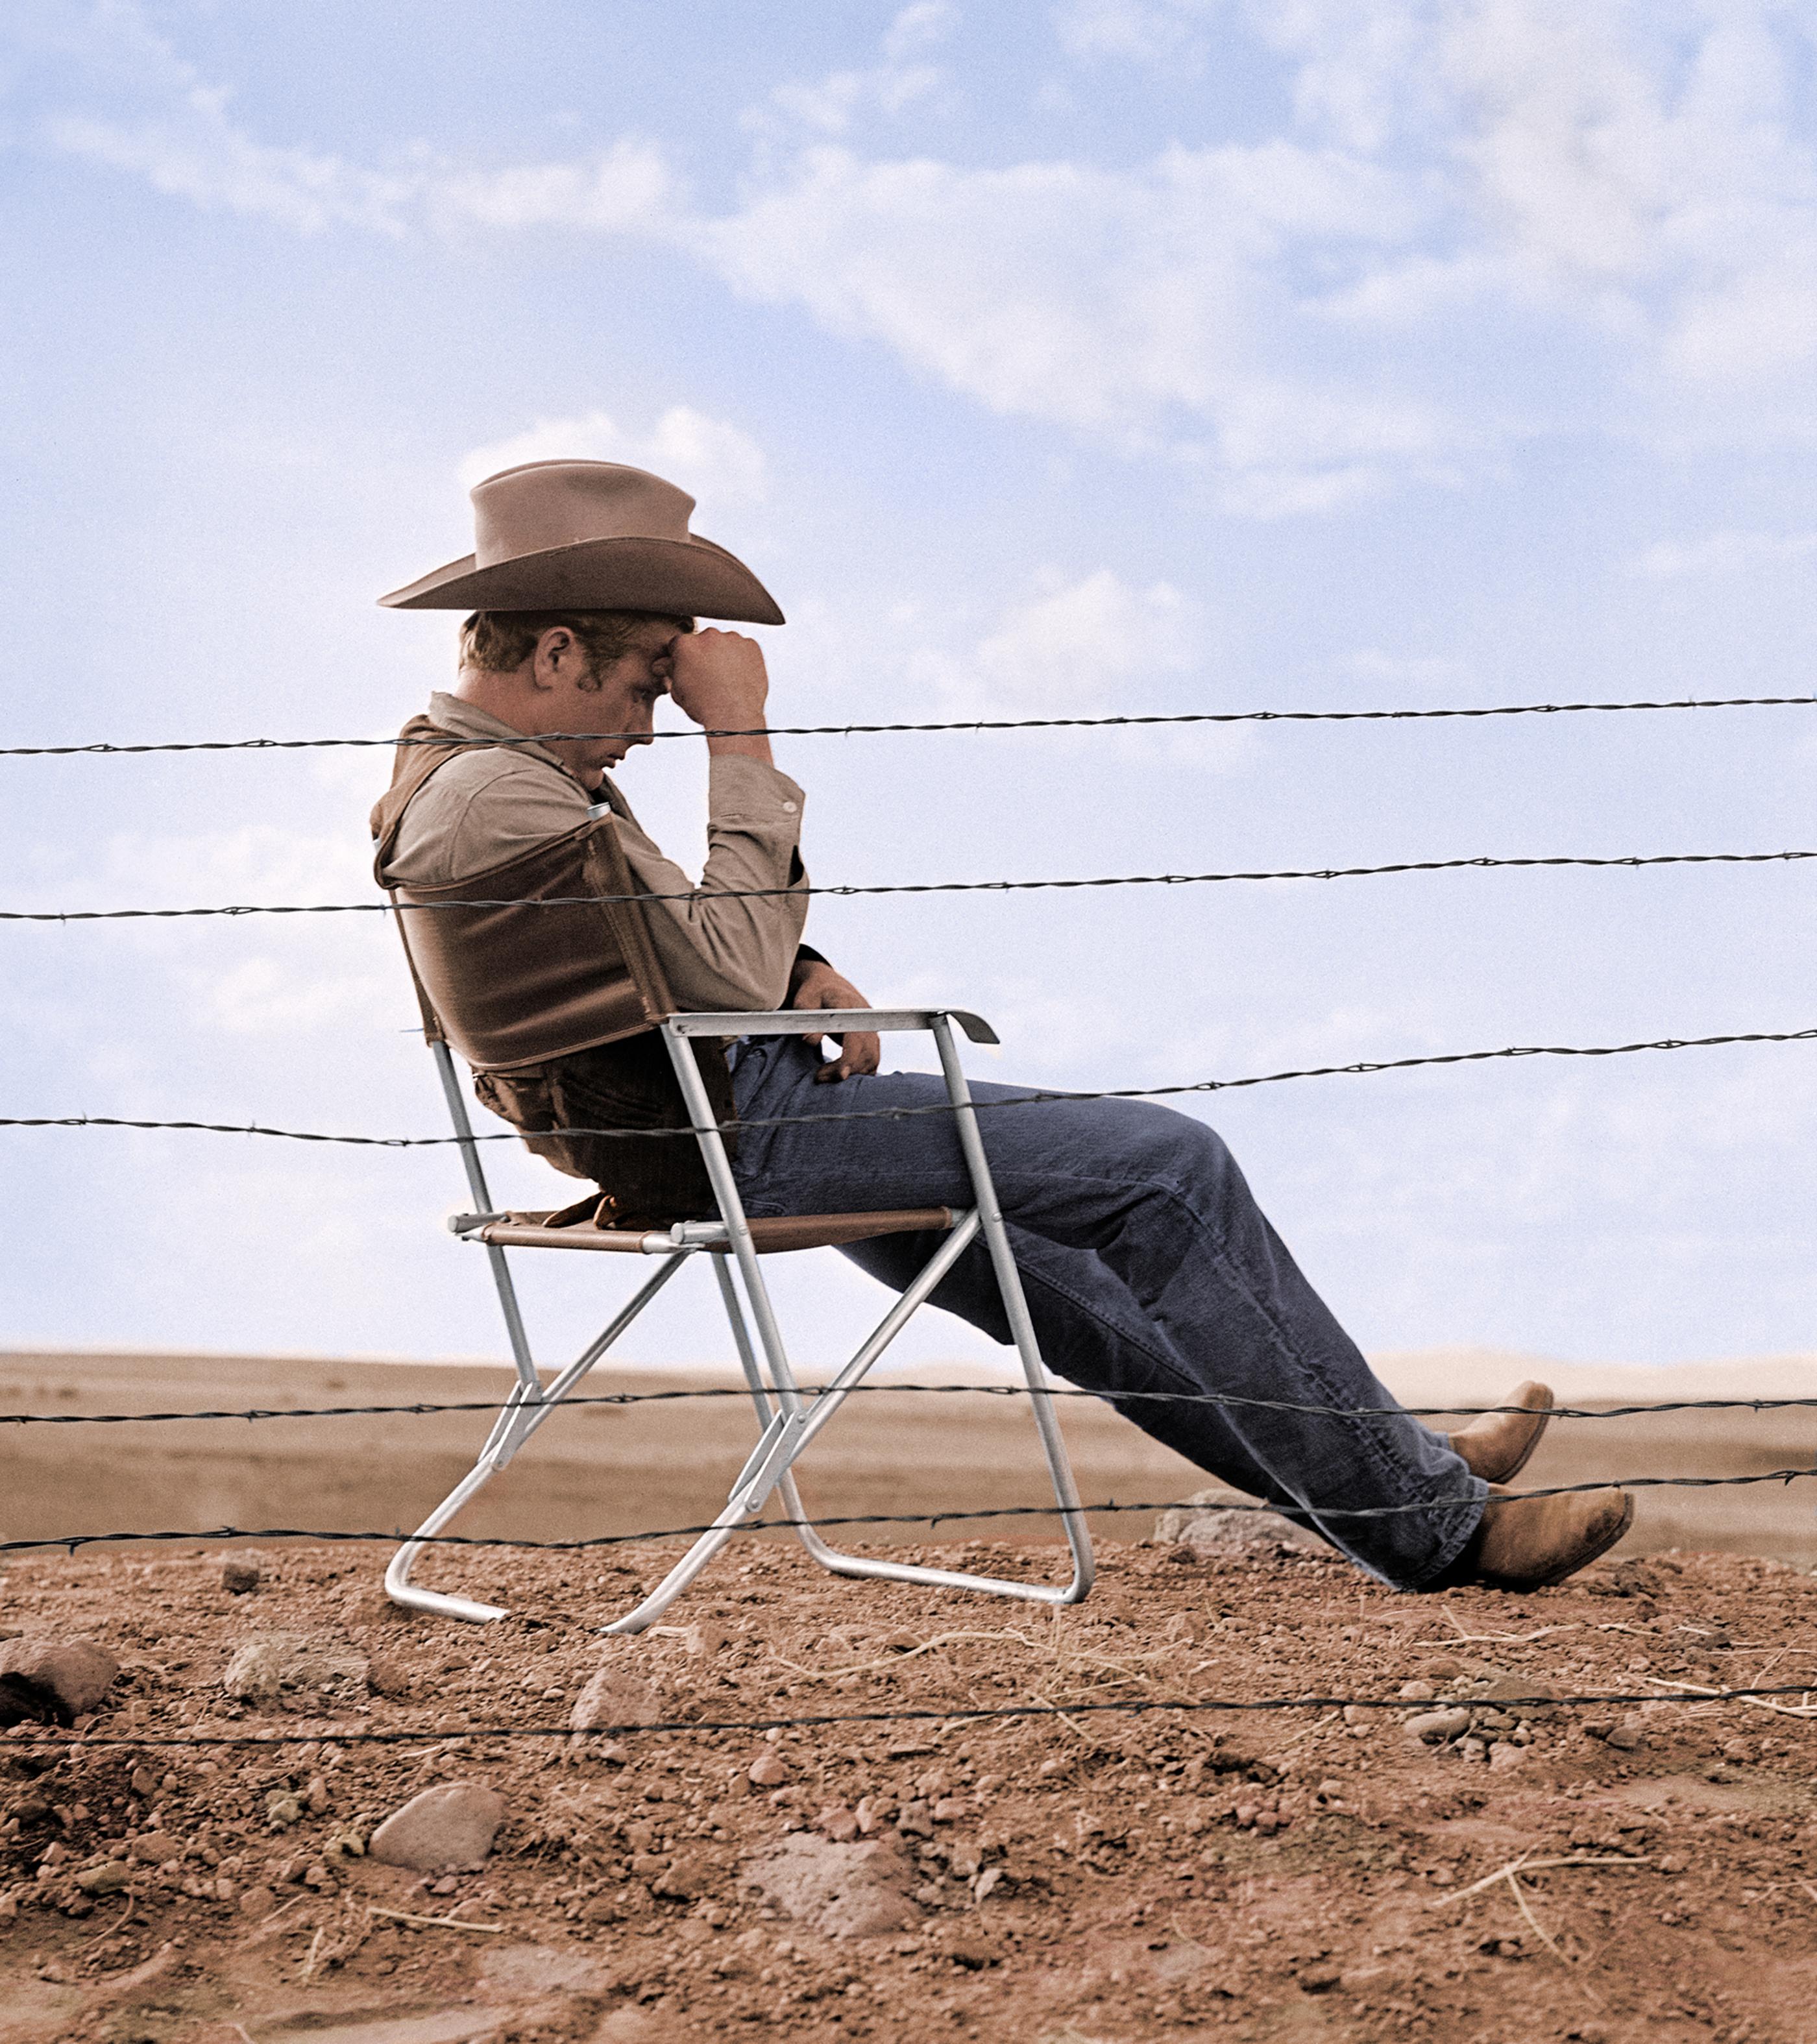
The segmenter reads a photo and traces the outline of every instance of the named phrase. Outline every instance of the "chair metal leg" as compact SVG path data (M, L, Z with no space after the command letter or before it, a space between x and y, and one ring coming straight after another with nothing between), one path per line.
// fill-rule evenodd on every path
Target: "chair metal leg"
M922 1274L810 1412L804 1405L781 1336L722 1137L690 1046L678 1035L667 1035L670 1056L750 1304L778 1408L733 1493L747 1484L753 1514L770 1489L791 1478L784 1499L807 1551L834 1573L969 1589L1055 1604L1076 1604L1089 1593L1095 1572L1089 1535L1049 1393L1050 1387L1008 1242L949 1020L943 1013L931 1019L977 1202L974 1212ZM1035 1422L1072 1560L1071 1579L1063 1586L1031 1584L850 1554L827 1544L798 1509L791 1467L804 1448L979 1229L982 1231L1031 1393ZM741 1335L733 1318L747 1376L757 1390L748 1334ZM734 1302L726 1289L728 1316Z
M483 1213L491 1210L491 1201L464 1095L448 1044L438 1038L432 1042L432 1048L476 1209ZM533 1390L540 1383L512 1277L503 1249L488 1243L487 1253L521 1385Z
M666 1258L624 1308L593 1343L546 1388L534 1376L528 1387L520 1380L495 1420L474 1466L395 1553L383 1578L386 1593L394 1602L406 1608L479 1624L509 1616L507 1609L464 1597L427 1590L411 1582L412 1570L425 1542L444 1528L486 1483L508 1466L521 1447L541 1427L687 1259L680 1254Z

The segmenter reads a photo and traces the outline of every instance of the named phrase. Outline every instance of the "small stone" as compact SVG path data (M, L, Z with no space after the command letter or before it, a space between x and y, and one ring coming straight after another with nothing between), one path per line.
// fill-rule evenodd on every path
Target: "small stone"
M669 1866L651 1882L652 1892L660 1897L686 1901L693 1900L714 1885L714 1870L702 1855L679 1853Z
M1160 1515L1153 1537L1161 1546L1184 1546L1197 1559L1271 1552L1281 1548L1326 1552L1324 1543L1277 1512L1250 1505L1228 1490L1209 1489L1193 1495L1184 1507L1174 1508Z
M759 1788L774 1788L786 1784L790 1780L790 1771L786 1763L774 1747L766 1746L751 1762L747 1770L748 1781Z
M597 1669L584 1688L570 1711L569 1725L577 1731L594 1731L605 1727L628 1727L661 1722L666 1714L660 1694L645 1677L628 1667L609 1662Z
M1301 1992L1312 1996L1321 1995L1327 1992L1339 1984L1341 1976L1338 1970L1323 1966L1303 1968L1296 1976L1296 1981Z
M855 1814L858 1829L860 1835L869 1836L882 1827L893 1814L895 1806L886 1800L865 1797L859 1803Z
M899 1842L893 1838L849 1844L837 1843L798 1831L747 1866L744 1877L775 1906L832 1938L866 1938L911 1930L920 1920L920 1911L908 1894L915 1872Z
M182 1858L182 1847L178 1840L165 1834L152 1832L142 1834L129 1842L129 1850L134 1860L153 1865L162 1865L178 1861Z
M425 1872L471 1865L486 1858L506 1809L504 1797L476 1782L450 1782L425 1788L379 1825L367 1842L370 1856L380 1862Z
M1645 1729L1642 1720L1631 1716L1609 1728L1604 1735L1606 1744L1619 1750L1632 1752L1639 1749L1646 1743Z
M1431 1701L1438 1692L1431 1682L1420 1679L1413 1679L1404 1682L1400 1685L1398 1693L1400 1698L1411 1701Z
M1504 1773L1519 1769L1526 1764L1527 1749L1521 1746L1506 1742L1497 1742L1490 1751L1489 1764L1492 1772Z
M716 1654L725 1644L726 1633L722 1627L709 1623L698 1623L687 1627L684 1632L682 1643L686 1652L690 1657L704 1658Z
M859 1826L857 1816L847 1806L838 1804L823 1809L815 1820L815 1827L826 1836L839 1842L850 1842L858 1836Z
M969 1812L969 1804L961 1798L943 1797L932 1804L931 1815L935 1823L949 1823L962 1820Z
M365 1690L369 1680L369 1664L365 1656L343 1642L309 1635L271 1632L245 1642L232 1654L222 1679L222 1689L230 1698L267 1708L286 1692L308 1692L344 1685Z
M973 1891L975 1900L981 1904L1002 1884L1005 1877L1002 1866L993 1865L985 1869L978 1876Z
M970 1970L980 1970L999 1963L1002 1954L989 1941L974 1933L958 1933L945 1940L941 1948L945 1956L960 1966Z
M268 1913L275 1905L275 1897L271 1888L256 1884L244 1891L238 1900L240 1913L250 1918L259 1918Z
M302 1805L295 1796L286 1791L274 1790L267 1794L265 1806L267 1824L275 1828L286 1827L298 1822L302 1815Z
M11 1923L17 1918L19 1903L15 1895L10 1892L0 1893L0 1923Z
M1543 1716L1550 1708L1546 1702L1527 1704L1527 1699L1551 1699L1558 1692L1545 1681L1527 1674L1502 1673L1489 1679L1474 1692L1477 1700L1486 1704L1522 1704L1522 1716Z
M1417 1715L1406 1721L1404 1729L1408 1735L1427 1744L1438 1745L1468 1731L1470 1722L1469 1712L1459 1707Z
M54 1635L20 1636L0 1642L0 1727L29 1720L68 1725L98 1704L118 1673L118 1662L105 1649L86 1639Z
M129 1877L128 1867L119 1861L109 1860L99 1865L82 1870L75 1876L75 1886L90 1896L113 1894L126 1886Z
M129 1785L134 1795L142 1800L149 1799L157 1787L156 1780L146 1768L141 1765L133 1770L129 1778Z
M410 1673L405 1662L398 1655L382 1651L370 1657L367 1674L368 1685L373 1693L393 1700L407 1699L411 1689Z
M229 1558L224 1562L221 1572L222 1587L232 1595L243 1596L258 1589L262 1580L261 1570L256 1563L237 1558Z

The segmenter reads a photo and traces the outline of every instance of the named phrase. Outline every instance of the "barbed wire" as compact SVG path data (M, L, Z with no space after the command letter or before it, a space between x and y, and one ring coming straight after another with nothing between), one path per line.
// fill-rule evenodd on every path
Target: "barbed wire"
M1767 852L1594 855L1472 856L1343 867L1170 873L1024 880L998 879L916 883L826 884L747 889L693 888L667 892L305 904L223 905L194 907L41 911L0 910L0 922L60 924L132 920L186 920L239 916L416 913L507 907L548 909L673 901L734 901L794 897L836 897L1082 890L1121 887L1179 886L1242 882L1323 881L1469 870L1635 869L1670 866L1792 863L1817 859L1817 850L1788 850Z
M1093 729L1279 722L1404 721L1597 713L1677 711L1749 707L1813 706L1817 696L1796 695L1709 698L1699 697L1368 709L1257 710L1035 718L992 718L663 730L649 732L551 732L533 736L498 736L472 742L487 749L566 742L648 739L666 740L733 736L807 736L923 733L970 733L1056 729ZM0 757L42 757L382 747L447 743L440 736L420 738L374 736L122 743L105 741L0 747Z
M697 1535L716 1530L717 1521L698 1523L563 1539L375 1531L286 1527L128 1530L0 1541L0 1553L79 1549L94 1545L172 1544L198 1542L302 1540L320 1543L395 1544L407 1539L417 1545L572 1554ZM739 1521L739 1532L789 1531L804 1523L820 1528L914 1524L935 1527L953 1521L1215 1511L1256 1514L1301 1514L1321 1520L1373 1520L1480 1506L1484 1500L1473 1493L1396 1504L1351 1508L1247 1499L1101 1501L1070 1505L1045 1504L907 1512L819 1516L802 1522L786 1518ZM1496 1502L1588 1494L1607 1489L1698 1489L1741 1487L1817 1477L1817 1466L1738 1474L1620 1477L1496 1493Z
M1313 1404L1222 1393L1104 1390L1054 1385L1037 1393L1025 1384L870 1382L844 1387L840 1396L918 1394L1076 1399L1112 1404L1147 1403L1272 1411L1302 1416L1349 1419L1515 1416L1557 1420L1594 1420L1703 1411L1745 1411L1757 1415L1788 1410L1817 1410L1817 1398L1721 1398L1653 1401L1605 1407L1479 1405L1354 1407ZM321 1407L215 1408L97 1413L0 1412L0 1425L79 1425L225 1421L249 1422L361 1416L419 1416L498 1412L501 1401L497 1397L485 1400L409 1402ZM750 1400L748 1386L727 1385L650 1391L572 1394L558 1400L559 1409L586 1407L611 1408L693 1400ZM831 1386L810 1383L798 1387L809 1406Z
M290 1733L197 1734L179 1737L83 1731L75 1735L13 1727L5 1735L9 1746L50 1747L76 1754L99 1749L271 1748L305 1744L440 1746L471 1739L620 1740L634 1735L723 1734L894 1723L962 1723L1108 1715L1235 1713L1308 1710L1428 1711L1450 1707L1481 1708L1483 1697L1467 1694L1435 1696L1413 1704L1407 1698L1318 1694L1244 1699L1200 1697L1095 1700L1076 1703L912 1708L862 1712L832 1712L729 1719L681 1719L596 1725L513 1725L378 1730L302 1728ZM1785 1696L1810 1696L1811 1684L1796 1683L1704 1689L1681 1685L1676 1690L1603 1691L1496 1697L1496 1709L1653 1704L1711 1704Z
M747 1118L669 1128L565 1127L555 1130L479 1132L470 1135L381 1137L293 1130L257 1124L83 1115L56 1116L0 1116L0 1128L116 1128L136 1131L206 1132L263 1137L314 1143L401 1150L476 1143L516 1142L528 1135L552 1134L627 1140L694 1137L706 1132L905 1120L958 1112L951 1101L926 1105L807 1115ZM1817 1026L1794 1031L1737 1032L1686 1039L1669 1039L1611 1046L1523 1046L1298 1069L1226 1080L1210 1079L1143 1088L1038 1091L970 1102L969 1109L981 1113L1018 1107L1102 1100L1160 1098L1240 1089L1292 1081L1536 1057L1595 1058L1747 1044L1817 1041Z

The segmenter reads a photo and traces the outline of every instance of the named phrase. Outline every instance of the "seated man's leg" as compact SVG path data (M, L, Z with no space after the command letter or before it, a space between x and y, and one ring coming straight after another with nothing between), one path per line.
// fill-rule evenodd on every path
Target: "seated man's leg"
M1226 1480L1304 1512L1308 1523L1370 1571L1400 1587L1416 1588L1442 1575L1462 1552L1481 1517L1485 1489L1441 1439L1400 1412L1275 1237L1220 1139L1191 1118L1136 1102L1079 1101L992 1108L979 1117L1001 1202L1024 1262L1031 1300L1054 1368L1092 1389L1206 1391L1257 1404L1174 1408L1170 1421L1144 1410L1140 1424ZM769 1039L745 1051L735 1078L741 1116L805 1117L793 1126L741 1131L737 1175L753 1214L971 1204L970 1185L950 1116L935 1112L868 1122L827 1120L841 1114L935 1106L945 1098L940 1080L917 1074L877 1074L824 1088L812 1083L816 1055L795 1039ZM988 1268L976 1254L937 1298L1001 1338ZM859 1259L883 1275L889 1254L879 1241ZM1016 1089L978 1085L980 1102L1014 1100ZM1271 1402L1334 1408L1309 1414L1271 1409Z

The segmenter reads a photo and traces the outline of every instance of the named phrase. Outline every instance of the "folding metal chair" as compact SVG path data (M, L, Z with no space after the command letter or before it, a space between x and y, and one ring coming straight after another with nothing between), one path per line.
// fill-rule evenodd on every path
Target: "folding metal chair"
M435 1028L428 1033L477 1210L454 1216L448 1224L461 1239L486 1247L509 1338L517 1376L474 1468L395 1554L384 1581L392 1600L413 1609L479 1623L508 1616L503 1608L417 1586L410 1577L421 1546L513 1459L690 1257L709 1257L759 1424L759 1439L718 1516L649 1595L604 1631L632 1635L651 1625L775 1493L808 1554L833 1573L953 1588L1060 1605L1082 1600L1094 1578L1092 1547L954 1038L955 1022L974 1042L997 1043L995 1033L977 1016L956 1010L854 1010L670 1014L660 1024L717 1205L719 1218L650 1231L549 1225L547 1214L513 1215L494 1210L453 1055ZM796 1462L961 1254L982 1236L1030 1393L1031 1409L1072 1562L1071 1578L1063 1586L999 1578L845 1553L824 1542L804 1511L793 1477ZM974 1197L970 1208L747 1219L690 1037L928 1032L935 1043ZM797 1384L759 1264L762 1256L905 1231L943 1231L946 1239L840 1370L822 1388ZM505 1254L507 1248L601 1251L656 1258L655 1271L580 1356L544 1385L534 1362Z

